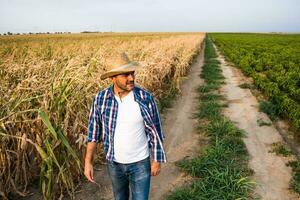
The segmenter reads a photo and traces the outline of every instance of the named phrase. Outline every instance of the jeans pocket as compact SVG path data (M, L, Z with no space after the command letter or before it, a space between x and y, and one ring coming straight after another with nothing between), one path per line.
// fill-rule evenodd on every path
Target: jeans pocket
M112 162L107 162L107 167L108 173L112 176L114 176L120 173L120 169L118 169L118 167L116 163Z
M151 168L150 161L148 158L147 160L143 160L139 162L134 166L133 167L132 171L133 177L136 181L143 179L147 177L150 177L151 172Z

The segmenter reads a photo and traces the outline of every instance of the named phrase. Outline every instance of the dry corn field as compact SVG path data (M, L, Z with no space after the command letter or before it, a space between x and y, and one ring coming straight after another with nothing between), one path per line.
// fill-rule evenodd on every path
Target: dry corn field
M157 99L163 99L165 95L173 89L179 88L180 81L187 71L195 55L199 52L205 33L165 33L105 34L84 34L50 35L4 36L0 36L0 148L0 197L7 199L29 195L28 187L32 184L39 184L45 199L52 199L67 195L74 199L74 191L82 173L82 163L85 150L85 138L89 109L93 95L110 84L109 80L101 81L100 76L106 69L106 60L117 53L126 51L130 59L140 62L144 67L137 72L136 83L144 87L153 93Z

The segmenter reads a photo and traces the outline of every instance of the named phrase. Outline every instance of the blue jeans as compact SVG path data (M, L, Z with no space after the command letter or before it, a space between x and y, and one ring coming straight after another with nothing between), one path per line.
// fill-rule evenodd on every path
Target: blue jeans
M150 157L134 163L127 164L123 164L115 162L108 162L107 165L108 170L112 183L115 200L129 200L129 188L130 188L132 200L148 200L150 185L151 172Z

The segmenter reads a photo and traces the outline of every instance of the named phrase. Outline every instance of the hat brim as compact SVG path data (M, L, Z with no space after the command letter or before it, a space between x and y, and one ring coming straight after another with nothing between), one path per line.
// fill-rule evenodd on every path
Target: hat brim
M110 77L118 75L129 72L135 71L140 67L142 66L138 63L136 62L132 62L127 65L118 67L118 68L108 71L101 75L101 80L103 80Z

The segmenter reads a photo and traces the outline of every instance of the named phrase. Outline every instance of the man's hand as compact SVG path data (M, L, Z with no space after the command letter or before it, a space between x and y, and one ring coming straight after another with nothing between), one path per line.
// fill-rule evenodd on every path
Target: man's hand
M93 176L94 176L93 166L92 162L93 164L93 155L95 151L96 147L96 143L95 142L91 142L87 144L87 148L85 160L84 174L89 181L93 183L96 183Z
M152 161L151 168L151 175L154 176L158 175L160 171L161 167L161 164L155 161Z
M93 165L89 163L85 163L84 174L86 177L90 182L95 183L93 175L94 175L93 169Z

